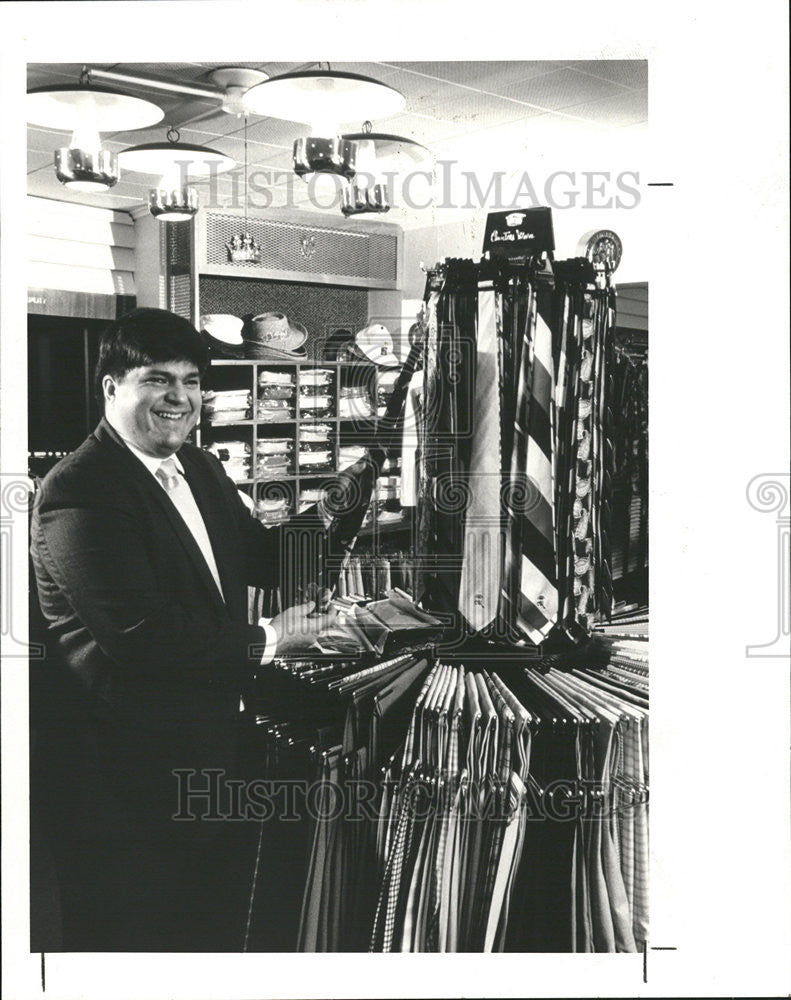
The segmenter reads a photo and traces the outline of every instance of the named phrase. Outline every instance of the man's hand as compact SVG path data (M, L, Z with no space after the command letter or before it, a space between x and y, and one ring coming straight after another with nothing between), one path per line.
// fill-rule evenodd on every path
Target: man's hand
M314 600L303 604L294 606L283 611L272 619L271 624L277 635L276 656L284 656L307 653L317 638L336 622L337 613L333 608L325 614L312 614L316 606Z

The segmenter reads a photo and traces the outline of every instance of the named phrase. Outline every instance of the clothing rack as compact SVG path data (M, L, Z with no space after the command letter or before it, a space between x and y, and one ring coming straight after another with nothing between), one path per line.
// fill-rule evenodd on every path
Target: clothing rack
M476 262L447 257L428 269L424 299L428 316L426 359L426 421L421 429L418 549L427 563L416 575L416 596L435 612L461 611L469 626L499 639L504 644L581 641L589 633L593 619L608 615L612 600L609 538L612 478L611 429L613 418L606 398L616 312L610 272L581 258L557 262L549 256L518 263L494 257ZM530 520L505 494L520 495L536 486L529 455L538 445L530 414L537 404L533 385L537 299L542 320L552 328L551 395L544 407L549 411L553 484L539 487L550 508L544 534L552 533L554 568L545 559L526 592L524 560L536 558L536 543L523 534L534 531ZM506 535L504 556L495 529L481 528L479 549L492 553L469 566L469 580L498 579L511 566L497 591L483 596L483 611L477 595L460 593L471 533L478 531L474 515L466 509L443 511L436 490L462 495L468 481L490 483L492 472L474 465L472 457L484 412L494 404L499 407L500 436L478 449L482 455L500 454L501 497L491 497L501 514L500 536ZM481 362L479 292L490 280L496 297L500 382L479 404L475 397ZM537 626L531 627L518 609L527 602ZM429 559L435 554L448 568L432 570ZM514 438L513 427L518 416L522 436ZM588 421L589 427L575 436L579 421Z
M648 668L647 609L623 606L616 609L611 623L596 625L587 661L578 648L544 660L494 657L482 649L415 648L384 660L320 658L276 662L261 672L269 710L258 718L262 766L267 777L297 776L310 783L312 807L291 824L284 880L277 876L283 898L276 938L284 948L309 951L420 950L439 951L634 951L647 936ZM265 885L253 878L246 948L256 950L266 924ZM257 870L284 824L263 823Z

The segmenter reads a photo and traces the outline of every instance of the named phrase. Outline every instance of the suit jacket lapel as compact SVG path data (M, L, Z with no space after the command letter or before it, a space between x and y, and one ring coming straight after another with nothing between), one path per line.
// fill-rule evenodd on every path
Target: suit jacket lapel
M151 474L128 448L107 421L103 418L94 433L95 438L108 449L109 453L114 455L124 473L133 477L153 503L166 517L187 554L191 559L198 575L220 607L226 608L204 557L191 532L163 488L156 482ZM221 580L225 589L226 581L217 561ZM213 535L207 522L207 529L211 540ZM203 515L204 507L197 501Z

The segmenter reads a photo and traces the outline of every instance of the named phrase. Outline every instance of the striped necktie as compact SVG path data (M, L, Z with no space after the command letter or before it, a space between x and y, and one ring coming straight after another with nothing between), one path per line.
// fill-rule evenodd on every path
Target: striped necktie
M191 490L184 477L179 471L174 459L172 457L163 461L156 471L156 477L160 481L193 537L207 564L220 595L224 599L220 578L210 540L201 514Z
M520 520L519 543L519 588L516 618L517 627L536 644L544 640L558 618L554 529L553 438L553 422L552 401L554 377L551 330L537 308L537 297L544 291L538 289L531 304L530 327L535 331L531 342L522 349L522 361L515 428L515 453L522 456L524 462L522 480L527 485L528 495L517 514Z

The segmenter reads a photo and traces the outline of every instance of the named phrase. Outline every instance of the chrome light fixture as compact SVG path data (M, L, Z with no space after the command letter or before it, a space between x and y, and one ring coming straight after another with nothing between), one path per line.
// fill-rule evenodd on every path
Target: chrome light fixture
M93 192L101 193L108 190L116 184L120 176L116 152L100 149L98 144L85 149L73 146L56 149L54 154L55 170L58 181L71 191L88 193Z
M339 136L325 137L310 136L295 140L293 148L293 160L294 172L308 182L314 173L332 173L348 179L355 175L356 151L356 144Z
M396 175L421 166L428 166L432 161L431 153L426 147L409 138L388 133L373 132L371 121L364 121L361 132L344 134L343 139L354 142L357 148L356 171L354 178L344 185L341 210L345 216L368 213L386 213L391 207L388 181L392 181Z
M55 151L54 157L57 179L71 190L85 192L106 191L116 183L120 176L116 154L101 148L99 133L103 131L120 131L147 127L161 120L164 113L158 105L113 88L93 85L88 82L88 70L84 67L78 85L60 85L32 88L27 94L27 121L34 125L73 133L70 144Z
M147 143L125 149L118 154L122 167L133 172L161 175L158 186L149 190L149 211L161 221L187 221L197 213L199 206L198 192L188 184L190 173L203 176L232 169L236 164L234 159L210 147L180 141L180 131L172 126L166 134L166 142Z
M190 186L172 188L160 187L149 190L149 210L151 215L164 222L176 222L189 221L197 212L199 208L199 201L197 191Z
M355 175L357 147L353 141L340 135L341 123L361 120L365 117L387 117L403 109L405 96L391 87L364 75L330 70L329 65L326 70L291 72L274 77L246 91L246 104L255 114L308 124L309 136L295 140L293 148L293 171L308 183L318 174L330 174L348 181Z

